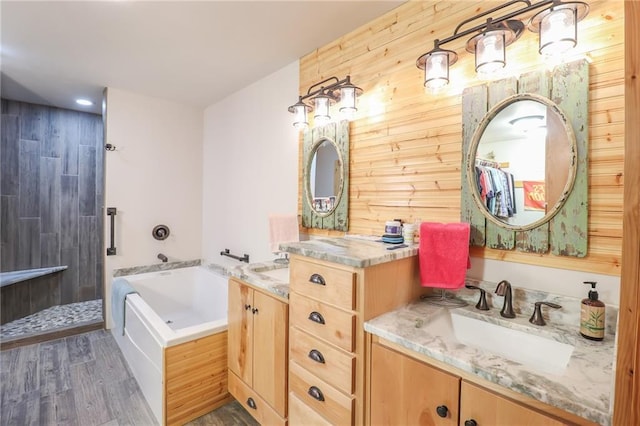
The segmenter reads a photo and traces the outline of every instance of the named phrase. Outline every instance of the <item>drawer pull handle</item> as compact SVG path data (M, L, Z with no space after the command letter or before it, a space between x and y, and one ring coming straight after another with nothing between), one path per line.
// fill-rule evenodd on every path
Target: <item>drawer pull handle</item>
M244 307L245 310L249 310L251 309L251 305L247 304L245 304Z
M319 313L315 311L314 311L310 313L308 319L319 324L325 325L325 321L322 315Z
M253 314L257 314L258 312L258 308L253 308L252 311Z
M449 410L448 409L445 405L441 405L436 408L436 409L438 416L442 418L446 418Z
M324 364L325 360L321 352L315 349L311 349L308 355L308 357L311 359L316 362Z
M247 400L247 404L250 408L255 409L257 409L257 406L253 398L249 397Z
M319 401L324 401L325 399L320 389L315 386L311 386L308 391L308 394L315 399Z
M473 419L469 419L464 422L464 426L477 426L477 422Z
M321 285L326 285L326 283L324 279L320 274L315 273L310 276L309 281L310 282L314 284Z

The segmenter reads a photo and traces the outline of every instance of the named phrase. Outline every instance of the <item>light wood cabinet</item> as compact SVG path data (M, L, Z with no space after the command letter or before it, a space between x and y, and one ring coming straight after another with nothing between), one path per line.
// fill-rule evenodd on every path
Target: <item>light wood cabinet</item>
M274 413L279 419L278 424L285 424L287 413L287 379L288 307L286 303L231 277L229 281L228 301L228 351L229 391L260 423L274 424Z
M541 426L556 426L568 424L547 416L478 386L462 380L460 402L460 424L465 426L504 425Z
M419 275L416 256L361 268L357 268L292 254L290 266L291 275L289 301L290 306L289 389L290 425L312 424L359 425L365 424L366 411L365 352L366 345L363 325L365 321L416 299L424 291L416 280Z
M383 425L445 425L476 426L548 426L571 425L591 425L594 423L551 407L548 413L543 404L523 396L515 400L451 372L443 370L411 356L379 343L375 340L371 343L370 358L370 424L374 426ZM531 405L527 405L526 400L530 400Z
M371 425L442 425L453 426L457 425L459 416L460 378L435 368L374 343L372 345L371 362Z

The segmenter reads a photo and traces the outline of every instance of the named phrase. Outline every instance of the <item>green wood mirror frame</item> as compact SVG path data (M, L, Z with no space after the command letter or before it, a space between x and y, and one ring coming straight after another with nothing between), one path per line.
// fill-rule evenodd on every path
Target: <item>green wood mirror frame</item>
M475 246L485 246L496 249L541 253L551 252L556 255L583 257L587 255L588 201L588 158L588 64L585 59L557 66L553 71L531 72L516 78L510 78L464 89L462 98L463 108L462 130L463 140L461 220L471 224L470 245ZM472 151L475 159L479 131L496 111L494 107L519 94L528 94L545 98L563 112L575 138L575 174L572 187L556 210L530 229L515 229L497 221L488 219L489 214L477 201L477 190L471 186L470 171L475 164L470 164Z
M344 231L348 231L348 187L349 165L349 122L345 120L338 123L332 123L305 131L303 141L302 227ZM312 178L311 174L314 167L314 161L319 148L328 142L336 150L339 172L336 178L335 187L337 191L330 207L325 208L316 207L319 198L329 198L327 197L314 197L315 191L311 186ZM333 169L325 172L333 173Z

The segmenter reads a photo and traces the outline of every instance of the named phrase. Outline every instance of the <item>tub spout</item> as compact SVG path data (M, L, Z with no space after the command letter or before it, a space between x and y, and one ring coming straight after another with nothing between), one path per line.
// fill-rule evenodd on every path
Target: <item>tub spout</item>
M157 256L157 258L161 260L164 263L168 262L168 260L167 256L161 253L160 252Z

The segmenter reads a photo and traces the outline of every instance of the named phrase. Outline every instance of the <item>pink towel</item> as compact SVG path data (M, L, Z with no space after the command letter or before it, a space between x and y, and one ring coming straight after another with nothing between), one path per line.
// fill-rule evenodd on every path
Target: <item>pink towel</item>
M269 242L271 250L274 253L279 251L279 244L282 243L299 241L299 232L297 215L269 215L269 232L270 230Z
M465 285L466 269L470 268L469 253L470 224L466 223L451 223L447 224L424 222L420 226L419 261L421 282L423 287L434 287L450 289L456 289Z

